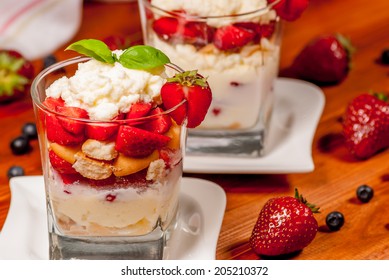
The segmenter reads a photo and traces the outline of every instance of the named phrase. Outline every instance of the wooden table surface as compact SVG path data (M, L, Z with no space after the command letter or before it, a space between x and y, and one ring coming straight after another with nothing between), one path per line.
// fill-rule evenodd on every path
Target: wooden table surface
M357 50L353 58L353 67L347 79L337 86L322 87L326 98L326 104L313 141L312 150L315 168L313 172L301 174L226 175L216 174L184 174L188 176L203 178L218 183L227 192L227 206L218 242L216 255L216 259L258 259L249 246L248 240L260 209L268 199L275 196L292 195L295 185L313 203L319 204L322 213L316 215L320 229L313 242L300 253L289 257L293 259L389 259L389 150L384 151L365 161L359 161L352 157L346 149L342 140L340 120L348 102L360 93L372 90L379 91L389 91L389 66L378 65L377 60L384 48L389 48L389 0L375 0L368 3L364 0L311 0L310 6L301 18L297 21L285 24L281 61L281 69L287 68L300 49L312 38L318 35L340 32L350 38ZM6 172L11 165L20 165L25 169L26 175L42 175L38 144L36 140L32 144L32 151L25 155L17 156L12 154L9 145L10 141L19 134L23 124L34 120L30 97L26 96L23 100L0 106L0 171L0 228L2 227L8 211L10 200L10 191ZM81 27L73 40L88 38L101 39L112 34L131 35L134 40L141 40L141 35L137 3L119 3L111 4L92 2L85 2ZM324 227L326 214L334 210L341 211L345 216L345 224L339 232L327 232ZM358 203L355 193L357 187L362 184L372 185L375 192L374 198L367 204ZM58 59L65 59L75 54L63 51L64 46L54 53ZM33 61L37 70L42 69L42 61Z

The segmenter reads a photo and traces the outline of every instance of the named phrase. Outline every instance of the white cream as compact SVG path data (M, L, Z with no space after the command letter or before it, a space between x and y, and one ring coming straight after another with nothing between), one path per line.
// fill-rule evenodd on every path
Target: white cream
M159 75L154 75L147 71L128 69L124 67L119 63L110 64L104 63L94 60L89 61L79 64L75 75L69 78L63 77L54 82L46 91L47 96L57 98L61 97L65 102L67 106L80 107L88 112L90 119L103 121L110 120L117 116L119 112L126 113L130 109L131 105L139 100L146 102L150 102L156 99L160 94L160 90L165 80Z
M156 181L146 187L109 188L93 187L77 183L70 185L65 185L55 171L51 169L49 188L49 193L52 204L52 208L57 221L63 233L73 235L95 235L99 236L110 235L124 235L128 236L146 234L152 231L160 220L163 226L168 226L174 216L173 214L177 206L182 166L178 165L162 180ZM108 198L107 195L111 197L112 201Z

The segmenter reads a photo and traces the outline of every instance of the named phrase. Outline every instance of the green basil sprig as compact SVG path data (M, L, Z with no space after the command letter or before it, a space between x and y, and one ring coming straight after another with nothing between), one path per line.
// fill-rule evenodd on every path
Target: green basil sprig
M170 59L161 51L151 46L139 45L133 46L127 49L121 54L119 58L114 54L104 42L94 39L85 39L76 42L67 47L66 50L72 50L95 59L102 62L111 64L118 62L128 69L148 70L162 66L170 62Z

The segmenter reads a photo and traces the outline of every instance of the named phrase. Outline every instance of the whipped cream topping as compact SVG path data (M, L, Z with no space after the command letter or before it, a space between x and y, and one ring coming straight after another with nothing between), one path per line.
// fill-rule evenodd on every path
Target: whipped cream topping
M155 75L147 71L128 69L124 67L119 63L109 64L100 62L93 59L83 63L79 63L78 68L74 76L69 78L63 77L55 81L46 91L47 97L62 98L67 106L80 107L88 112L90 119L94 120L107 121L112 119L120 113L124 113L128 112L132 104L138 101L151 102L158 99L160 94L160 90L165 80L159 75Z
M206 19L207 24L214 27L219 27L231 24L235 22L252 21L257 21L266 22L273 20L277 17L276 12L267 8L268 7L267 0L243 0L237 1L215 0L198 0L194 1L182 0L177 0L173 1L169 0L151 0L151 4L166 11L183 10L188 14L203 17L211 17ZM250 13L246 15L245 13Z
M192 1L184 0L177 0L173 1L169 0L151 0L151 3L156 6L168 11L175 10L184 10L188 13L193 15L204 16L216 16L233 15L245 13L254 11L263 8L267 7L267 0L243 0L237 1L215 0L196 0Z

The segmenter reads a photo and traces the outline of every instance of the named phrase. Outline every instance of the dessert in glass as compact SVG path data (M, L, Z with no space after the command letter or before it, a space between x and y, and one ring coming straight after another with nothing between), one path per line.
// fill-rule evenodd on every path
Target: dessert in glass
M192 155L201 154L227 155L253 157L257 157L263 155L273 105L274 93L274 81L278 74L280 46L280 20L273 6L280 1L269 4L266 0L244 1L225 1L213 0L195 1L139 0L139 5L145 44L151 45L165 52L173 62L185 68L189 67L198 69L202 74L206 76L213 91L213 98L211 106L205 119L199 127L190 131L187 144L187 152Z
M128 49L111 51L102 41L90 39L74 43L68 48L90 57L81 56L58 63L41 72L34 81L31 89L36 116L46 193L50 244L50 259L163 259L163 253L169 234L175 224L181 180L187 123L196 126L203 119L211 101L211 92L205 79L199 76L196 71L185 72L175 65L160 51L148 46L135 46ZM207 100L193 103L190 96L181 98L175 96L185 87L194 92L201 90L207 92ZM183 75L189 81L203 81L203 86L181 85L179 81ZM187 111L195 105L203 106L191 116ZM174 87L177 92L169 92Z

